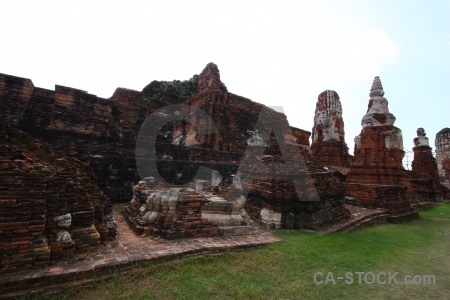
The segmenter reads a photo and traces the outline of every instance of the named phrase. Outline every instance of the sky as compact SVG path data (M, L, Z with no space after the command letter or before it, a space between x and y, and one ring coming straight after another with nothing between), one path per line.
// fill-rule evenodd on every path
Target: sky
M200 73L209 61L218 65L222 80L230 92L270 106L282 106L291 125L311 132L317 98L323 90L334 90L340 95L347 143L352 154L354 145L353 138L361 132L361 120L367 109L370 88L374 77L380 76L389 105L389 110L398 118L394 125L402 129L405 151L411 151L417 127L424 127L433 149L436 132L450 125L450 0L355 0L199 1L112 1L95 0L85 1L28 1L17 0L0 2L0 73L32 79L35 86L54 90L56 84L80 89L104 98L109 98L118 86L140 91L153 80L185 80Z

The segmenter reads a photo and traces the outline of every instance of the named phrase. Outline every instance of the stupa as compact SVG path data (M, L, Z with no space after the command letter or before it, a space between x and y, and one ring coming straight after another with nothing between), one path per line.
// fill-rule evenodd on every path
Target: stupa
M413 139L415 147L413 147L414 157L412 164L411 180L412 190L412 194L411 201L416 203L442 200L450 198L450 191L448 188L441 184L438 171L438 165L436 159L432 153L432 149L429 145L429 140L423 128L417 128L417 137Z
M385 209L391 215L390 222L403 221L406 217L413 217L417 215L412 209L407 196L409 180L406 170L402 167L402 160L404 156L402 131L394 126L395 116L389 112L387 100L384 96L384 90L378 75L374 80L369 94L370 98L367 112L363 117L361 122L362 128L361 133L355 139L354 161L351 165L345 185L346 194L357 199L357 204L366 207Z

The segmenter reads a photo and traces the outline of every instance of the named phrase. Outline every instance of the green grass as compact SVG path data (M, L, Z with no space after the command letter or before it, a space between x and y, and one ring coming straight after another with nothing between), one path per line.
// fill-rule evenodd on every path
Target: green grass
M75 287L57 298L98 299L351 299L450 299L450 204L441 204L432 210L420 213L422 218L405 224L385 224L348 233L333 234L321 236L297 231L275 231L282 241L264 248L241 252L229 252L216 256L191 257L159 264L148 264L144 267L137 268L125 274L115 274L112 278L87 287ZM404 275L436 275L436 285L358 284L356 272L372 272L376 274L382 272L398 272L397 279L402 282ZM336 280L336 284L317 285L312 276L317 272L327 273L332 272L334 276L345 276L345 272L353 272L355 283L347 284L342 280Z

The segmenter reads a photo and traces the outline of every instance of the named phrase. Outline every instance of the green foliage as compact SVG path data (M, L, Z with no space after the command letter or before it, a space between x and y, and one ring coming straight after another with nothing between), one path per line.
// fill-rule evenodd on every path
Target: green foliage
M194 76L188 80L180 81L181 80L165 81L153 81L149 84L142 90L143 94L143 100L146 101L159 100L162 94L166 93L179 99L180 103L185 101L192 97L197 91L198 74ZM219 89L226 92L228 91L226 85L222 82L220 82Z
M145 101L158 100L164 92L180 99L180 102L186 101L188 99L197 91L197 84L198 76L194 75L191 79L183 81L176 80L170 81L153 81L143 89L144 99Z
M220 90L227 92L228 91L226 85L221 81L219 85Z
M447 127L443 129L438 132L437 135L443 134L446 133L450 133L450 128Z

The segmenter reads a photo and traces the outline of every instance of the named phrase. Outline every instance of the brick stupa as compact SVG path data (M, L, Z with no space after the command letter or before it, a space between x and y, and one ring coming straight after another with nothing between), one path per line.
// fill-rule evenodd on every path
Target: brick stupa
M393 125L396 119L388 110L388 102L384 95L383 87L378 76L374 78L370 94L370 98L367 112L362 119L361 124L363 128L360 134L355 139L354 161L351 166L345 186L347 196L357 197L357 203L365 207L380 208L387 210L391 214L390 221L394 222L418 215L412 211L407 195L409 180L407 173L401 164L404 156L402 134L401 130Z
M412 184L412 202L433 201L437 201L450 198L450 190L441 184L438 171L438 165L436 159L432 153L432 149L429 145L429 140L423 128L417 128L417 137L413 139L415 147L413 147L414 157L412 164L411 184Z
M327 90L319 94L316 106L314 121L314 126L312 130L312 137L311 152L319 161L328 166L335 167L349 167L352 161L352 157L348 153L348 148L345 139L344 124L342 116L342 107L339 96L335 91Z

